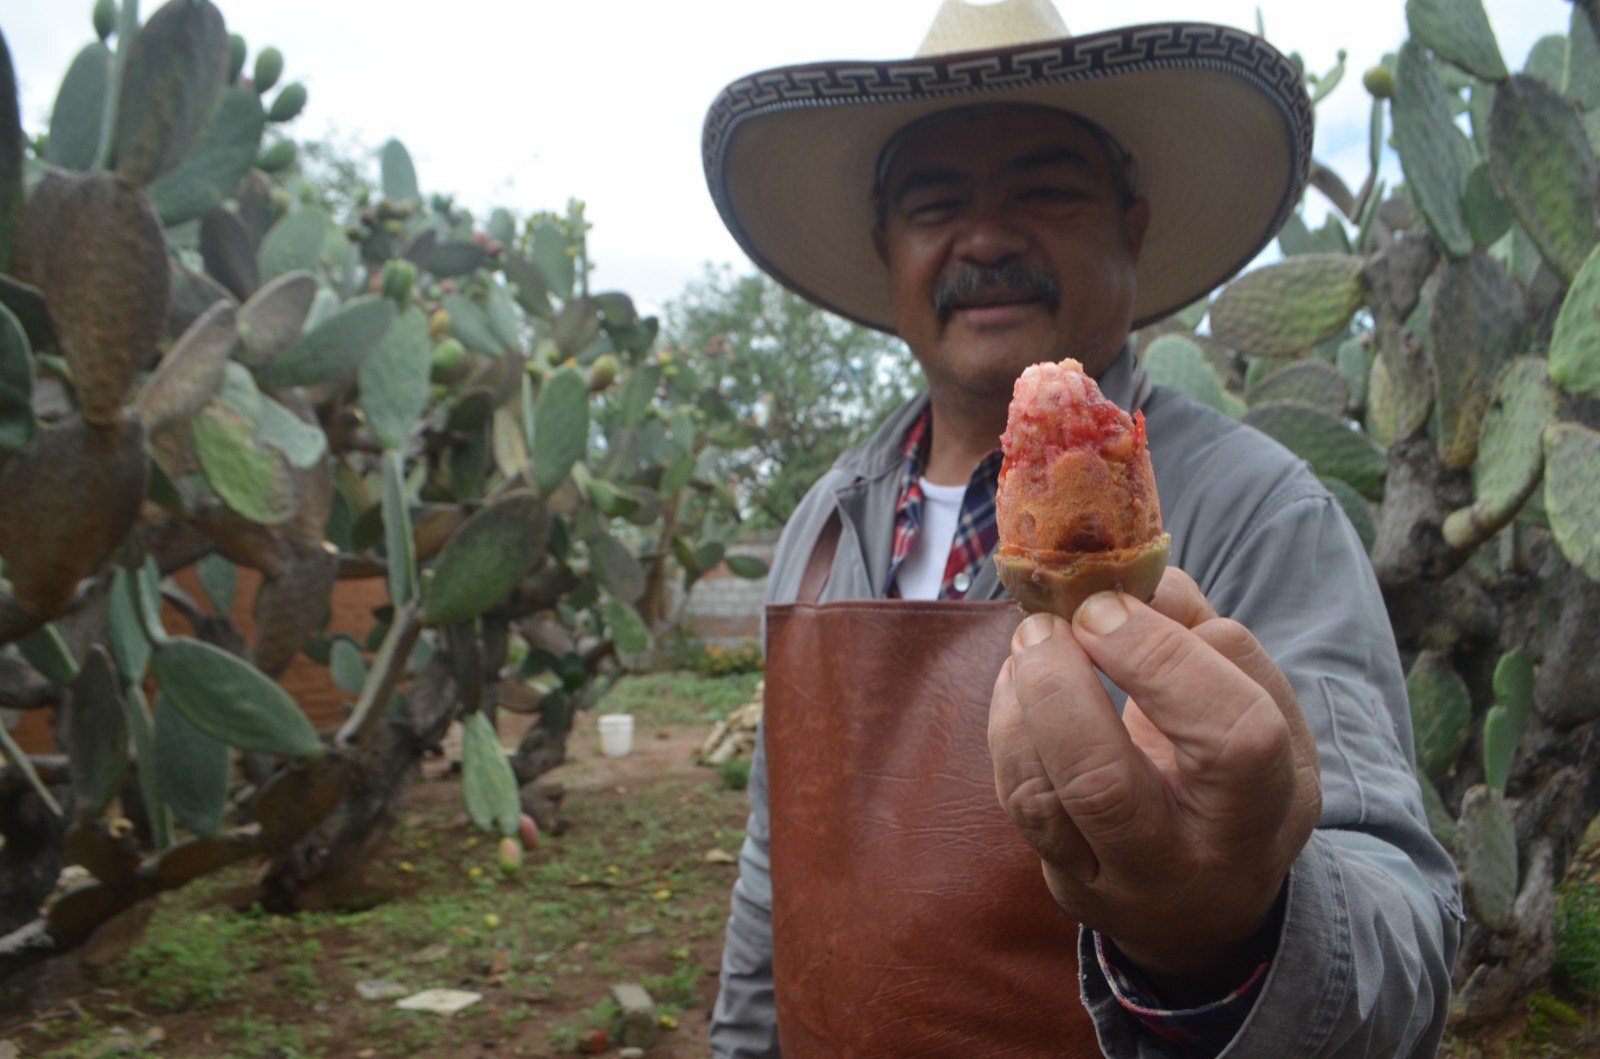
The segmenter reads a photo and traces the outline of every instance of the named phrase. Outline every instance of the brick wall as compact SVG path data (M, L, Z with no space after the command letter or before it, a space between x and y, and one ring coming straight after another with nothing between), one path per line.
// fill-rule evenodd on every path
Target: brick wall
M765 580L748 580L734 576L724 564L719 566L695 585L685 612L686 622L692 634L708 644L735 646L747 641L759 639L762 602ZM729 554L752 556L770 564L778 537L778 530L746 534L729 547Z

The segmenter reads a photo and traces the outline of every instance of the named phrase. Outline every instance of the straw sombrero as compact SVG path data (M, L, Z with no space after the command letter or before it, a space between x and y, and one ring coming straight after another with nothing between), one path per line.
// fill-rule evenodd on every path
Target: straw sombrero
M986 5L946 0L915 59L829 62L778 68L744 77L723 89L707 112L702 155L713 200L729 230L756 263L784 285L827 309L876 329L893 332L885 269L873 250L871 185L879 153L898 129L938 111L973 104L1028 103L1069 110L1101 126L1134 158L1137 169L1136 193L1150 202L1151 219L1138 266L1135 327L1185 307L1239 271L1270 241L1300 199L1311 159L1312 112L1298 67L1257 36L1226 26L1183 23L1141 25L1071 38L1048 0L1008 0Z

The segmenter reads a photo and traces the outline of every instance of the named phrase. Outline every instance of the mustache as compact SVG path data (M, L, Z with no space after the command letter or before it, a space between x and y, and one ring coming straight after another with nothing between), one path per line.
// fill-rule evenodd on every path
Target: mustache
M945 324L961 302L974 296L992 291L1002 291L1044 301L1052 313L1059 309L1060 287L1055 275L1031 268L1016 259L996 265L981 265L963 262L942 279L934 295L934 306L940 323Z

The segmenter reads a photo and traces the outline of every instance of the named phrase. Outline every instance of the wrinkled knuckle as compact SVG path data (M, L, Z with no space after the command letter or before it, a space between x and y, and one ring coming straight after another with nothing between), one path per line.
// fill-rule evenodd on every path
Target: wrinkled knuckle
M1141 672L1154 683L1159 683L1185 670L1194 649L1194 642L1190 636L1174 628L1160 626L1145 642L1135 662Z
M1231 618L1219 617L1208 620L1205 624L1206 637L1216 649L1233 658L1243 657L1255 652L1258 643L1253 634L1242 624Z
M1004 808L1008 816L1019 829L1028 833L1044 833L1052 829L1058 823L1063 811L1054 789L1045 777L1032 777L1014 786L1004 799Z
M1110 762L1084 770L1060 792L1060 802L1081 829L1103 835L1124 831L1133 821L1136 810L1119 775L1120 763Z

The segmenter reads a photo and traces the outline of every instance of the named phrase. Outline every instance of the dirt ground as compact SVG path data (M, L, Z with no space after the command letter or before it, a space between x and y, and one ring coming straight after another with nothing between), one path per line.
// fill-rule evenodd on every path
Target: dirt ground
M64 956L0 990L0 1059L12 1056L337 1057L435 1056L462 1057L617 1054L619 1022L610 987L625 982L645 984L658 1004L656 1040L645 1053L653 1059L703 1057L729 894L745 820L745 798L693 758L709 726L648 725L636 734L633 754L618 759L602 756L592 722L571 740L571 761L549 775L563 784L565 833L543 838L514 876L499 872L493 837L474 835L466 826L458 786L439 760L429 763L407 802L404 815L368 872L373 891L358 909L274 918L249 907L250 875L243 869L166 896L139 943L107 966L86 968L78 956ZM398 1010L393 997L363 999L379 980L397 995L442 987L476 993L482 998L453 1016Z

